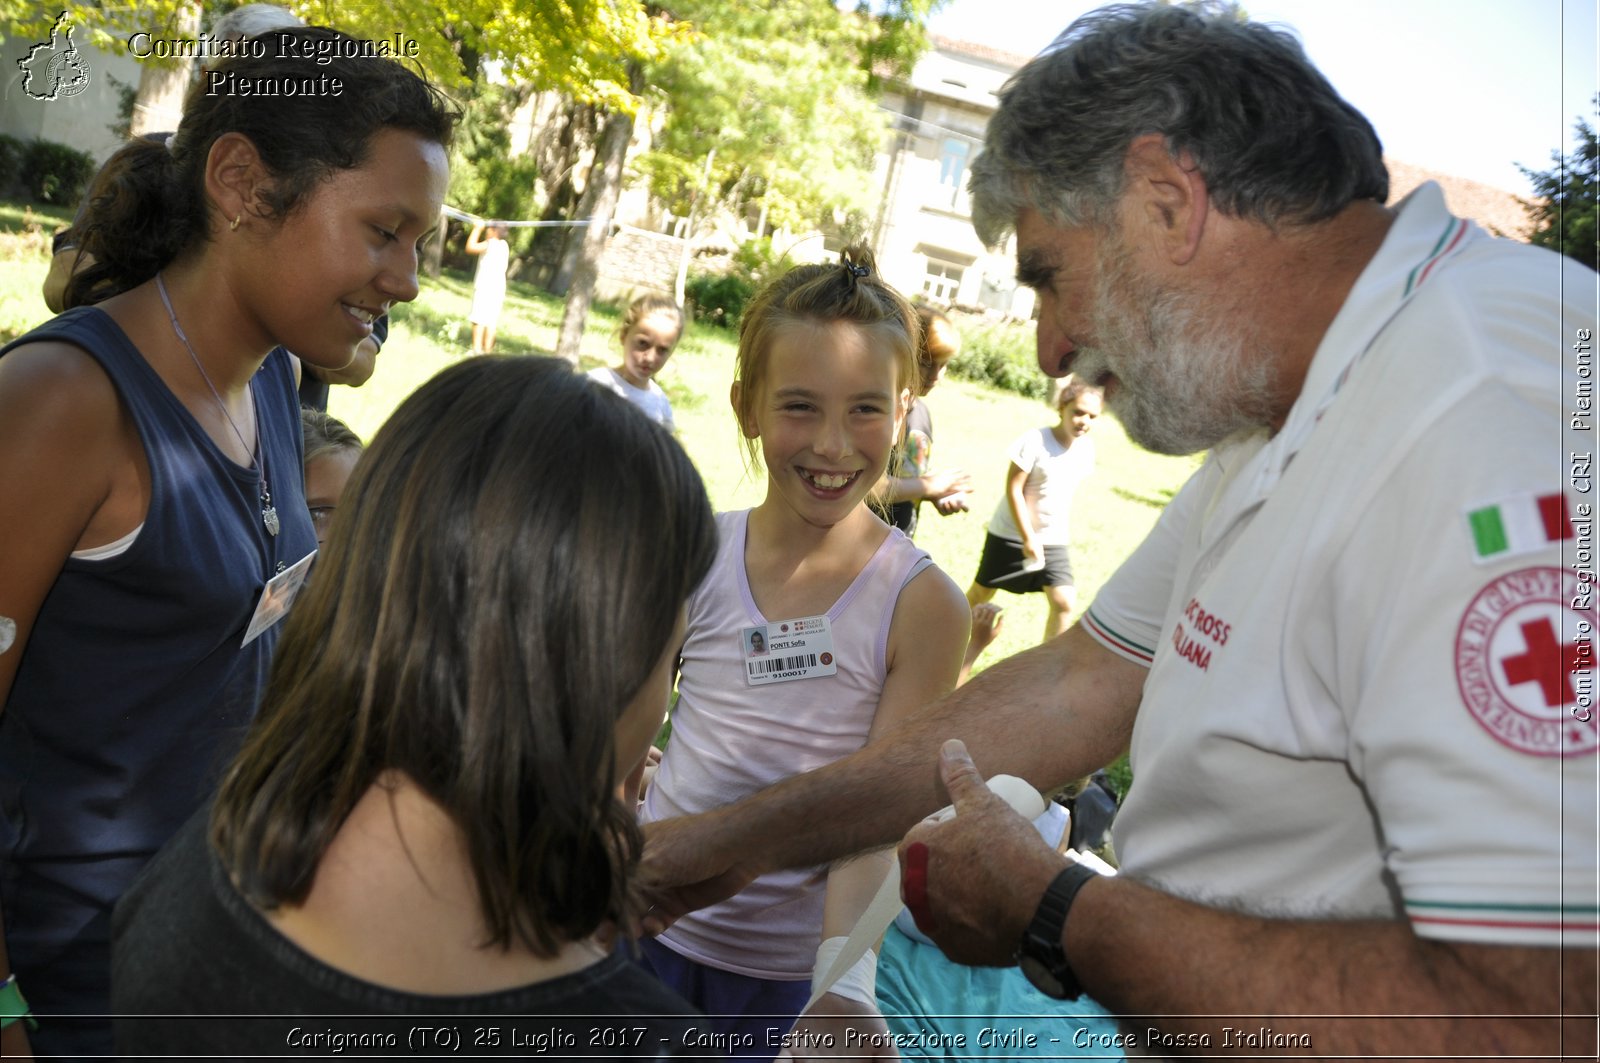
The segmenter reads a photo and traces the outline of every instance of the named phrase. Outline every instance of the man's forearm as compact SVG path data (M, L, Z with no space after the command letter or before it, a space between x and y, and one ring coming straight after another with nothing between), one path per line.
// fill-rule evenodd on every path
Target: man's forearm
M1106 765L1126 748L1144 671L1114 656L1077 627L1060 638L992 666L971 682L855 754L819 770L794 777L716 814L720 837L741 849L758 870L814 865L898 840L916 821L949 802L938 780L938 752L945 739L962 738L986 774L1017 774L1044 790L1054 788Z
M1124 1021L1121 1047L1156 1053L1183 1052L1343 1056L1389 1059L1414 1056L1495 1058L1595 1053L1593 1019L1564 1023L1557 1016L1593 1015L1596 989L1594 952L1517 946L1472 945L1419 939L1403 921L1336 922L1265 919L1194 904L1120 876L1092 882L1077 895L1063 939L1074 970L1090 995L1119 1015L1138 1016Z

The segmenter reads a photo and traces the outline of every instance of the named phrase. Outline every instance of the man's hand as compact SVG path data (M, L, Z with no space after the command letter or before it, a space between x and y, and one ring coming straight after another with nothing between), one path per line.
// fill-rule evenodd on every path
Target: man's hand
M649 934L658 934L683 915L734 895L756 878L760 871L741 862L738 853L724 851L723 844L728 835L719 824L724 813L719 811L652 822L644 826L645 846L637 877L650 906L643 920L643 929Z
M824 1059L836 1057L890 1059L901 1058L892 1043L886 1021L875 1007L826 992L818 1001L799 1016L793 1029L785 1036L784 1047L777 1058L796 1060Z
M1012 810L1003 799L989 790L960 740L950 740L942 748L939 766L941 779L955 809L955 816L942 822L926 819L908 833L898 849L902 872L902 896L921 930L953 961L974 966L1011 966L1023 935L1046 888L1063 867L1062 858L1046 844L1031 823Z

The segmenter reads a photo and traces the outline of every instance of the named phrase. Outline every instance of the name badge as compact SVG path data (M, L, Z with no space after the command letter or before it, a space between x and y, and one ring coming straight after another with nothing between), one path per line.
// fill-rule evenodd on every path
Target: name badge
M829 618L824 615L780 621L741 630L741 646L746 658L747 682L753 686L835 675L837 671Z
M265 585L250 622L246 629L241 646L247 645L283 618L287 613L303 585L317 551L313 550L296 564L277 574Z

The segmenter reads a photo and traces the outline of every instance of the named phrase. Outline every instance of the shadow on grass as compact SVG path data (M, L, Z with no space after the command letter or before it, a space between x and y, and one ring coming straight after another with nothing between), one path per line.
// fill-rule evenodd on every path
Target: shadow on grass
M1111 487L1113 493L1129 501L1157 509L1163 509L1169 503L1176 492L1176 488L1170 489L1159 489L1151 494L1143 494L1118 486Z

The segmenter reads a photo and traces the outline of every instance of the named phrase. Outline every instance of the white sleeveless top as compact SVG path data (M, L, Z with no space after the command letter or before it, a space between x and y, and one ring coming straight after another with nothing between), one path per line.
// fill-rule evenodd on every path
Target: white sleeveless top
M689 601L687 631L671 739L640 813L643 822L706 811L732 803L787 777L824 766L864 746L886 676L886 645L895 605L902 588L932 560L895 528L839 599L828 610L838 674L759 686L747 684L745 629L795 618L763 616L753 600L744 563L748 510L717 515L720 546L711 572ZM821 931L826 866L765 874L733 898L683 917L658 940L696 962L746 975L777 980L809 980Z

